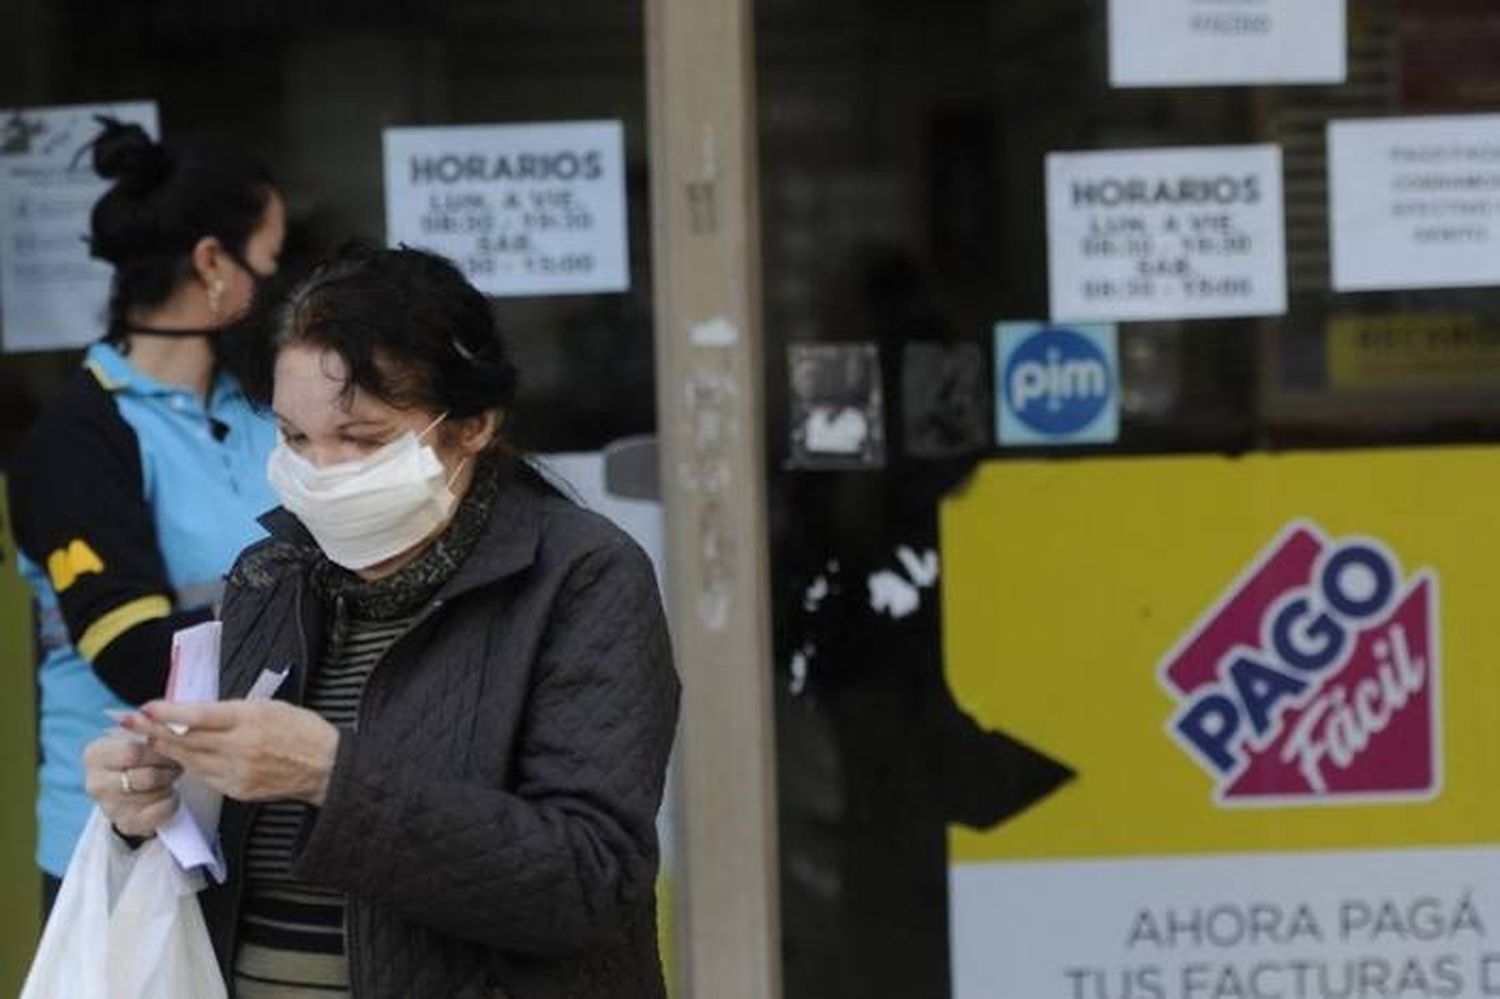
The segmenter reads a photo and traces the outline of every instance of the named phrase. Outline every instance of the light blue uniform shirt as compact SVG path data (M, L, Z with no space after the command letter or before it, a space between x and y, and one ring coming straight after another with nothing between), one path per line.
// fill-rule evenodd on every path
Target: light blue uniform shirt
M84 364L138 443L145 506L149 509L169 598L177 611L213 605L222 591L222 580L240 551L265 535L255 519L279 502L265 479L266 461L277 439L273 423L252 408L235 379L221 374L206 406L190 391L157 382L139 373L116 348L100 342L89 349ZM43 653L39 676L42 764L39 775L37 863L45 870L61 877L92 806L83 789L82 753L87 744L111 727L104 710L125 706L99 679L72 642L88 646L88 627L75 619L73 609L60 605L55 578L43 564L51 552L24 550L20 566L37 602ZM108 525L48 525L54 538L84 537L101 556L104 577L114 562L127 562L131 553L109 554ZM76 469L39 477L55 491L60 480L77 479L75 489L91 490L90 468L81 461ZM32 446L47 448L48 419L45 415ZM119 495L120 484L99 483L100 496ZM50 414L55 427L70 417L65 411ZM45 507L48 496L33 494L31 506ZM30 489L27 481L14 481L13 491ZM97 519L107 522L111 510L101 507ZM76 633L70 642L64 610ZM67 455L48 460L67 463ZM88 500L68 504L75 510Z

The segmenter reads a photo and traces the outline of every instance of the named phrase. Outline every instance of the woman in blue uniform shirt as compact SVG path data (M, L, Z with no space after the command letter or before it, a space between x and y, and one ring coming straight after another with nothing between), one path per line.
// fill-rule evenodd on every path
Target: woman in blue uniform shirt
M263 535L254 518L276 504L263 470L276 439L273 425L251 407L225 360L239 353L264 303L263 283L276 272L284 234L284 206L264 166L238 150L202 141L152 141L139 127L106 120L92 151L95 170L114 183L92 210L91 253L115 267L107 334L87 351L82 368L46 408L11 467L10 496L21 570L34 594L39 632L40 748L37 860L44 874L45 906L49 908L91 806L83 785L82 749L110 724L104 712L148 701L164 690L173 631L212 618L223 577L239 551Z

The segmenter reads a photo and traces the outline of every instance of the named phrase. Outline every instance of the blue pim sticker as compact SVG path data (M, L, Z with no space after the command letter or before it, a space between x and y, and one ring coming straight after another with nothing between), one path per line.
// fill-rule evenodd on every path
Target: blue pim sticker
M1119 439L1119 387L1117 330L1109 325L1049 326L1037 323L999 323L996 327L997 432L1001 445L1043 445L1109 443Z

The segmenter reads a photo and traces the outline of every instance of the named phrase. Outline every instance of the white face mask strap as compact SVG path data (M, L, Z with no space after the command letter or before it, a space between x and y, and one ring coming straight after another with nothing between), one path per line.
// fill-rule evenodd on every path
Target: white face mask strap
M422 430L417 436L417 441L422 441L431 431L442 423L450 415L450 411L444 411Z
M470 460L469 456L465 456L459 463L447 481L446 486L451 492L453 484L459 477L462 473Z
M453 484L459 477L468 463L469 457L465 456L459 463L446 482L445 487L451 492ZM417 440L421 440L450 415L450 411L444 411L418 435Z

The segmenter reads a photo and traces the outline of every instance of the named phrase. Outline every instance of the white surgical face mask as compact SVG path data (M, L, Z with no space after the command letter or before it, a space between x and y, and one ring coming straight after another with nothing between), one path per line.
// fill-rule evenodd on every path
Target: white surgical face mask
M457 500L450 488L452 480L431 446L420 441L446 417L440 417L419 435L409 431L361 459L320 468L291 449L282 437L268 460L267 475L286 509L298 517L330 560L351 570L365 569L408 551L438 531L446 523Z

